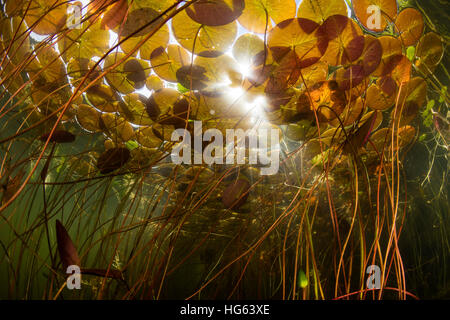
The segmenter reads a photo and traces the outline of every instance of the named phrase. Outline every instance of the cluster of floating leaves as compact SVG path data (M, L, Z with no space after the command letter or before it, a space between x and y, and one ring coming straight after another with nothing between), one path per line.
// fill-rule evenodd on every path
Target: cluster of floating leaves
M284 140L308 141L308 152L318 152L317 144L324 142L328 148L356 154L370 142L365 151L380 153L392 128L401 140L398 147L407 146L415 137L414 121L427 99L427 84L424 78L434 70L443 56L443 44L440 36L432 32L424 33L424 21L420 12L413 8L398 9L397 1L356 0L351 3L357 19L350 19L345 0L325 0L302 1L298 9L294 0L202 0L189 2L161 1L91 1L78 28L67 28L68 5L83 7L80 2L34 0L7 2L2 20L2 50L8 59L2 64L3 86L13 96L28 104L27 122L32 125L40 121L59 118L59 128L68 123L75 123L87 133L103 133L105 150L97 159L97 170L105 175L128 165L128 169L148 166L153 160L162 158L171 149L170 133L179 127L193 131L192 120L202 120L204 129L252 128L262 125L282 130ZM379 26L370 29L368 7L377 5L382 15ZM109 48L110 30L118 35L119 45ZM49 38L37 43L30 40L30 32ZM408 60L406 49L416 45L415 56ZM53 141L67 139L58 127ZM152 93L149 97L137 92L145 87ZM391 129L379 127L383 123L396 123ZM237 37L239 25L249 31ZM171 33L176 41L170 41Z
M340 155L338 162L364 154L374 159L389 162L394 153L412 143L417 136L416 118L427 101L427 78L439 64L444 52L443 40L437 33L425 31L423 15L415 8L400 8L395 0L352 0L354 18L349 18L349 9L344 0L305 0L297 7L295 0L200 0L196 1L150 0L89 1L79 28L67 28L68 5L83 6L80 2L56 0L6 1L1 23L1 84L24 110L27 126L39 126L41 143L72 143L81 135L98 135L104 140L103 150L88 150L95 160L94 169L81 168L89 163L80 161L78 170L89 172L90 176L138 172L153 167L161 177L169 177L174 169L167 157L172 147L171 134L176 129L185 128L193 133L193 120L202 121L204 130L214 128L226 133L226 129L238 128L247 129L263 126L280 130L283 145L305 144L303 155L314 165L332 155ZM249 177L260 169L249 167L235 179L225 179L221 204L225 208L236 210L246 203L251 185ZM200 175L195 168L179 168L181 183L188 184L194 176L208 182L215 173L205 166ZM374 28L369 22L368 8L374 4L381 10L381 24ZM58 237L67 238L64 228L58 223ZM111 34L117 35L118 45L110 47ZM41 42L34 41L31 32L46 38ZM407 57L407 47L415 47L414 57ZM268 177L268 183L281 183L276 177ZM389 141L397 136L393 151Z
M13 95L31 103L30 123L62 114L62 123L76 121L87 133L104 133L106 151L98 157L97 166L100 174L110 173L135 160L143 166L147 160L160 158L169 145L171 132L178 128L192 129L192 120L202 120L205 129L252 128L264 121L273 127L283 127L283 139L319 141L319 130L313 130L306 136L303 125L307 119L312 130L317 119L322 137L329 148L346 146L344 150L355 153L368 141L366 136L373 133L368 150L381 152L388 129L379 127L385 116L398 124L396 130L404 146L414 139L414 128L411 124L426 101L427 85L424 77L435 69L444 54L442 40L435 32L424 33L424 23L421 13L412 7L399 11L395 0L378 1L366 0L352 1L357 21L348 17L348 8L343 0L321 1L302 1L296 13L295 1L229 0L195 1L178 12L174 1L91 1L80 28L66 28L68 2L44 0L7 2L2 23L2 49L8 53L8 62L2 64L3 77L10 75L4 86ZM368 25L368 8L376 4L382 12L381 25L371 30ZM27 35L31 32L50 37L54 41L31 44ZM120 41L118 47L109 48L110 30L116 32ZM376 120L369 130L361 130L372 114L376 113ZM406 48L417 45L412 61L406 57ZM238 23L250 32L237 37ZM148 97L135 92L145 87L152 92ZM32 86L24 87L23 70ZM125 145L131 141L136 148L130 152ZM176 40L169 43L171 31ZM230 91L239 93L230 97ZM395 106L390 113L384 112Z

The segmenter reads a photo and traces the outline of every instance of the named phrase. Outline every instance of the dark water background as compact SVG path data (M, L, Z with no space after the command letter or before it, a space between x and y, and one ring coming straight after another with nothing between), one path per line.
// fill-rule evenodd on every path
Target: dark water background
M405 173L408 181L407 189L409 208L405 223L404 232L400 238L400 247L406 268L407 289L417 293L419 297L426 299L450 299L450 223L448 175L449 164L447 159L448 151L443 148L438 148L434 165L430 173L429 183L422 183L427 174L432 155L427 144L416 143L408 153L405 160ZM450 1L442 0L417 0L416 4L433 24L435 29L445 40L445 53L440 67L436 70L435 75L442 83L448 86L448 69L450 62L447 45L449 40L450 8ZM421 125L421 133L426 132L426 128ZM427 28L433 28L427 22Z

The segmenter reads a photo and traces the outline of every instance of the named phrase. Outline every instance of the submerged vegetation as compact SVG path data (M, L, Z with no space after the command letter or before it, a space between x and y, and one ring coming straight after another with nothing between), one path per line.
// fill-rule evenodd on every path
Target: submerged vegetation
M447 1L345 0L104 0L76 1L58 0L0 1L0 298L22 299L405 299L450 297L450 253L448 189L449 98L448 81L448 5ZM279 131L279 141L270 141L269 146L280 145L280 167L276 175L261 175L262 164L174 164L169 156L176 143L171 139L173 130L184 129L194 134L194 121L202 121L203 130L251 129L265 128ZM81 290L66 289L66 268L71 265L81 266ZM368 266L379 265L381 289L371 290L367 287Z

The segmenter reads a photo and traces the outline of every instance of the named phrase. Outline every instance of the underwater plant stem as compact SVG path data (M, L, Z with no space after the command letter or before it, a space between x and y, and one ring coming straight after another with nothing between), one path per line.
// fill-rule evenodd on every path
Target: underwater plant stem
M358 207L359 201L358 202L359 198L358 191L359 193L358 173L357 161L353 157L351 162L353 165L354 178L355 186L355 202L354 206L352 219L348 233L343 245L340 256L338 266L336 278L335 291L335 296L337 296L339 287L338 288L340 270L344 268L343 263L345 251L346 249L352 233L357 214Z
M56 143L54 142L51 149L49 156L48 156L43 168L41 172L42 185L43 189L43 193L44 215L44 220L47 240L49 253L51 261L52 269L55 265L55 262L53 254L51 245L49 228L48 223L48 218L47 205L46 192L45 181L47 176L50 163L54 153L56 147Z

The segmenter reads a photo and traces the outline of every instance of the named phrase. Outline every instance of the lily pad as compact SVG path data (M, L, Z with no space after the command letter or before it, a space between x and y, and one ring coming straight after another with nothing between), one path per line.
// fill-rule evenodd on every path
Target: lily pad
M199 0L189 7L185 9L190 18L200 24L210 26L219 26L228 24L232 22L238 18L242 13L244 9L245 5L244 0Z
M99 122L100 121L101 113L99 112L94 108L90 106L85 104L82 104L77 107L76 116L78 122L82 128L90 132L100 132L101 130Z
M245 0L245 8L238 20L241 25L248 30L255 33L264 33L270 31L272 28L272 20L277 24L287 19L294 18L296 13L296 5L295 0Z
M232 46L237 34L237 25L235 21L228 24L219 26L210 26L200 24L191 19L185 11L183 11L175 16L172 20L172 30L175 37L182 46L191 52L204 57L216 57L225 53Z
M328 39L319 27L319 26L316 22L306 19L298 18L296 19L289 19L282 22L272 29L269 35L268 41L268 45L275 57L275 60L280 60L280 57L284 57L289 50L294 51L299 61L297 66L300 68L305 68L319 61L326 51L328 44Z
M190 57L187 51L183 48L178 45L170 44L165 51L162 47L153 51L150 58L152 66L154 71L160 78L170 82L177 82L177 72L180 68L185 66L190 65Z
M395 21L396 30L399 34L402 42L405 47L412 46L416 44L419 40L424 30L424 21L421 13L417 10L413 8L406 8L399 13Z
M51 136L51 138L50 135L51 132L45 134L40 137L40 140L45 142L50 137L50 142L61 143L71 143L75 141L75 135L67 131L63 130L55 130Z
M437 34L433 32L429 32L422 37L419 42L417 46L415 54L417 58L416 65L420 70L426 74L432 73L441 61L443 57L444 53L443 41L441 37Z
M222 200L223 205L228 209L233 209L235 210L240 208L246 202L249 195L250 183L245 179L238 179L227 186L223 193Z
M101 154L97 161L97 168L99 169L101 174L107 174L117 170L124 166L130 159L130 153L129 149L121 147L113 148L107 150Z
M353 8L356 16L363 26L369 30L377 32L381 32L386 28L388 24L392 23L395 19L397 15L397 4L396 0L352 0Z

